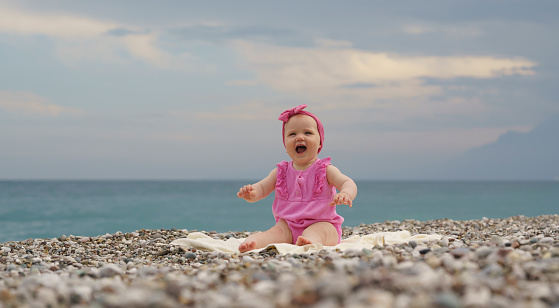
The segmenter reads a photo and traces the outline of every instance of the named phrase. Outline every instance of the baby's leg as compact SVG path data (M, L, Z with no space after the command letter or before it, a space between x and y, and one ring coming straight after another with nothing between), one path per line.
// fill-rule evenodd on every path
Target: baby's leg
M249 251L255 249L263 248L270 244L275 243L292 243L292 236L291 231L288 226L284 219L280 219L277 224L268 230L267 231L255 233L246 238L244 242L239 246L239 250L241 253Z
M338 244L339 240L339 235L337 230L331 223L327 222L318 222L309 226L303 231L302 235L298 237L296 245L301 246L309 244L318 243L327 246L333 246Z

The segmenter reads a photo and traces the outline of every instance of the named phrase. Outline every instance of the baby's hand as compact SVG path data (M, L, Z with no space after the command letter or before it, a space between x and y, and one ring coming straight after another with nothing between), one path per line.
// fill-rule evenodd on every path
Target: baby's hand
M248 184L250 185L246 185L239 189L239 191L237 194L238 197L246 200L249 201L253 200L256 196L256 190L253 186L253 185Z
M335 195L331 203L330 202L330 206L332 206L344 204L349 205L349 207L352 207L352 200L348 193L342 192L340 192Z

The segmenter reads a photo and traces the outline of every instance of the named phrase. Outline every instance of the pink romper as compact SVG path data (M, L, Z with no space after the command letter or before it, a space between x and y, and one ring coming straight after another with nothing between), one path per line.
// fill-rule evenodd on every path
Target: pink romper
M329 206L336 192L336 188L328 184L326 173L326 168L330 163L331 157L323 159L318 159L309 167L305 170L300 171L294 169L292 162L283 161L277 164L277 178L275 192L275 199L273 203L273 213L277 224L280 219L284 219L287 223L292 232L293 245L306 228L312 224L318 222L330 222L336 229L339 236L338 243L341 239L342 232L341 227L344 218L337 214L335 206Z

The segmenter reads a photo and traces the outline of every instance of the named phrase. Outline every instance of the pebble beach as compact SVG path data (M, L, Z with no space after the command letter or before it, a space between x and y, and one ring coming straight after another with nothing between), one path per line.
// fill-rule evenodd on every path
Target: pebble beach
M545 215L536 217L517 216L503 219L487 219L460 221L446 219L425 221L409 220L367 224L343 228L343 237L390 231L408 230L413 234L438 234L443 237L437 241L378 246L360 250L334 251L325 250L307 255L280 255L275 250L230 255L222 253L183 248L169 244L176 239L183 238L191 232L202 232L217 239L244 238L251 232L232 232L222 233L183 229L161 230L138 230L134 232L109 234L92 237L68 235L56 238L6 242L0 244L0 307L321 307L559 307L559 215Z

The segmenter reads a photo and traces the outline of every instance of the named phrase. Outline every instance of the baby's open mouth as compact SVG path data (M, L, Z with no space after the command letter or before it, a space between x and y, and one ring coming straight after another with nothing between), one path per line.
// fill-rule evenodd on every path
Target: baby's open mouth
M296 152L300 154L301 153L305 152L307 149L307 147L305 146L299 145L301 146L297 146L296 148Z

